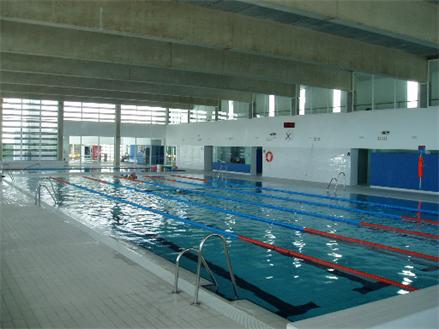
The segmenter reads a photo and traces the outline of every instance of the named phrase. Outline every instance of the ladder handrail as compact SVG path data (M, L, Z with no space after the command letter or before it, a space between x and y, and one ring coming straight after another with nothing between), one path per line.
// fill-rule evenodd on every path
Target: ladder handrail
M338 181L336 177L332 177L330 181L327 186L327 193L331 192L330 191L330 188L332 184L333 181L335 181L335 192L337 188Z
M183 255L189 252L192 252L199 256L199 251L193 248L187 248L179 253L176 259L176 268L175 275L174 288L173 293L179 293L178 286L179 272L180 264L180 260ZM210 276L213 282L216 287L217 290L218 288L218 283L215 278L209 266L205 260L203 256L201 256L201 260L206 269Z
M225 255L230 276L233 286L234 293L235 297L238 297L237 288L236 282L232 266L228 250L227 242L225 238L221 235L216 233L212 233L202 239L199 246L198 253L197 274L196 278L196 282L194 294L194 299L193 304L199 304L198 299L198 293L200 288L200 284L201 264L203 258L202 253L205 242L209 239L213 237L218 237L222 241Z
M344 190L346 190L346 176L345 172L341 171L340 171L337 176L337 180L340 176L341 174L344 178L343 185Z
M55 191L51 191L48 186L42 183L39 183L35 192L35 205L41 206L41 188L45 188L51 197L55 204L56 205L58 205L58 201L54 193L55 193Z

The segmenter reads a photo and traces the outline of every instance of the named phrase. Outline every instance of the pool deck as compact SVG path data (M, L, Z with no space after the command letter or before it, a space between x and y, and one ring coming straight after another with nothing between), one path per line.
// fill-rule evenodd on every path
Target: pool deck
M235 321L202 302L206 295L200 294L201 305L197 306L191 305L192 297L188 293L173 294L171 284L96 238L92 230L78 227L79 223L62 216L56 212L35 206L32 199L8 184L0 183L0 295L0 328L253 328L274 328L256 320L249 320L241 316L240 321ZM280 321L276 327L285 328L286 324Z

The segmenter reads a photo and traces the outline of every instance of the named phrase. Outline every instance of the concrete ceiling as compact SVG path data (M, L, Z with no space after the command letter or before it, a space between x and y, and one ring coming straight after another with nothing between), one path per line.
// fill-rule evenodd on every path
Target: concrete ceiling
M306 1L307 0L297 1L272 0L268 1L260 0L179 0L182 2L189 3L209 8L278 22L286 24L299 26L319 31L383 46L398 49L431 58L438 57L438 40L439 32L437 23L439 15L437 7L415 1L408 3L408 1L362 1L362 3L351 1ZM406 31L400 29L386 30L380 22L375 21L383 15L388 15L383 20L387 21L400 20L400 28L407 26L412 30ZM360 11L363 21L352 15L347 10L343 11L346 6L350 10ZM415 14L423 15L424 21L416 20ZM417 35L411 31L422 29ZM433 3L438 4L438 0L433 1ZM417 27L410 27L413 23Z
M44 95L52 97L68 97L136 102L185 106L218 104L220 98L249 102L253 93L263 93L294 97L296 83L351 91L353 71L366 72L411 80L425 81L427 77L427 56L432 56L436 45L428 40L420 40L412 35L401 37L401 31L386 34L383 26L362 28L346 15L336 20L327 19L326 12L315 13L315 8L298 9L288 6L299 1L266 0L214 1L116 1L92 0L84 1L66 0L2 0L0 4L0 78L2 95Z

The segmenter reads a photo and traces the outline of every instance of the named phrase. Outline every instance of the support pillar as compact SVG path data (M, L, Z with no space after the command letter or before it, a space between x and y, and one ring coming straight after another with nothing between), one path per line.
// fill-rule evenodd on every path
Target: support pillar
M204 171L211 172L213 169L213 146L204 146Z
M418 95L419 103L419 107L422 108L427 108L429 105L428 85L428 82L423 82L425 83L419 83L419 97Z
M57 143L57 160L61 161L64 160L64 130L64 102L65 101L62 100L58 101L58 116L57 118L58 122Z
M299 115L299 105L300 89L300 85L298 84L294 84L292 87L292 93L291 106L291 110L290 115L295 116L295 115Z
M353 91L350 91L346 92L346 102L347 112L353 112L354 110L354 95Z
M221 111L222 105L222 101L220 98L218 101L218 106L215 107L214 120L214 121L218 121L219 117L219 111Z
M116 126L115 133L114 154L114 167L119 168L120 168L120 155L121 135L121 106L120 104L116 104L115 122Z
M3 151L2 134L2 123L3 115L2 117L3 105L3 98L0 98L0 103L1 101L0 108L0 162L4 161L3 160Z

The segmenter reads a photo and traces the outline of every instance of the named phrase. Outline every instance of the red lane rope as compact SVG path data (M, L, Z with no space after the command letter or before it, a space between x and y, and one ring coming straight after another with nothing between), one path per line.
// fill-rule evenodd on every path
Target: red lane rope
M341 265L327 261L311 256L273 245L257 240L243 236L239 235L239 239L267 249L273 250L281 254L297 258L331 268L339 270L344 272L351 273L357 276L363 277L395 286L408 291L415 291L418 289L409 285L405 285L401 283L376 275L365 272Z
M389 251L398 253L429 260L439 262L439 257L427 254L417 252L390 246L364 240L349 237L332 233L322 231L313 229L312 228L304 227L304 232L332 239L335 239L348 242L350 243L354 243L374 248L387 250ZM101 183L110 184L109 182L87 176L81 176L84 178L92 180ZM134 181L129 179L128 179L130 181Z
M187 176L182 175L170 174L170 176L182 178L194 180L199 181L206 182L209 180L207 179L200 178Z
M341 271L348 273L354 274L354 275L381 282L398 287L404 290L412 292L418 289L410 285L405 285L395 281L376 275L365 272L324 260L287 249L273 245L241 235L237 235L239 239L258 246L275 251L286 256L302 259L305 261ZM61 183L66 184L71 184L67 181L59 178L51 177L51 178ZM96 181L106 182L105 181L85 176L82 176ZM135 181L141 182L143 181L136 180Z
M366 227L371 228L382 230L387 230L405 234L420 236L435 239L439 239L439 235L432 234L423 232L408 230L398 228L390 226L383 225L370 223L366 222L360 222L359 224Z
M409 221L413 221L425 223L435 225L439 225L439 221L437 220L426 219L414 217L406 216L401 216L401 218Z
M160 176L144 175L144 177L154 179L164 180L174 182L176 182L176 180L170 179L168 179L164 177ZM121 178L120 176L119 178Z
M399 253L430 260L437 262L439 262L439 257L413 251L398 248L368 241L344 236L336 234L325 232L317 230L311 228L305 227L304 230L306 232L326 237L340 240L367 246L386 250Z

